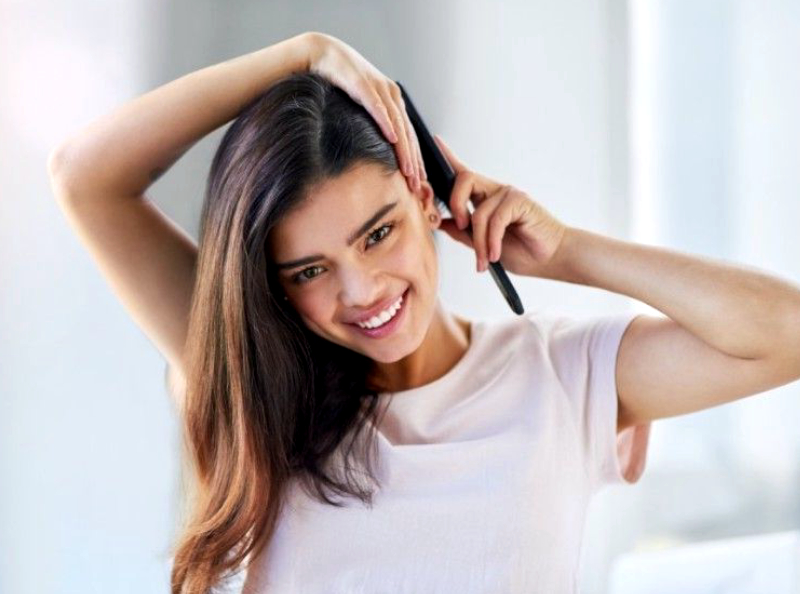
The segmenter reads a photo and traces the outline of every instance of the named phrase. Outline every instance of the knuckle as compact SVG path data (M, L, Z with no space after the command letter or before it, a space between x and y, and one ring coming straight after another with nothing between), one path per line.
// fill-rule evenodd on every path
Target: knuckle
M455 208L463 208L466 194L463 188L463 184L457 177L451 191L451 202Z
M395 104L391 102L388 102L388 108L391 112L392 120L395 124L403 125L404 121L402 117L400 112Z
M397 137L398 135L399 142L405 155L407 156L408 141L408 137L406 132L402 126L401 120L397 118L392 118L398 132Z
M366 77L359 77L357 81L354 84L357 91L369 97L372 101L380 100L380 96Z
M490 227L488 235L490 239L490 244L494 245L498 244L504 232L505 227L499 224L495 224Z

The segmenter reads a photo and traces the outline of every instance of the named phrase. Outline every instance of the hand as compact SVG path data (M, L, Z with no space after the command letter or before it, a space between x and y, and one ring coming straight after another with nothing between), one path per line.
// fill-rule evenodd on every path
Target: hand
M443 219L440 228L453 238L475 250L477 259L476 267L479 272L487 269L489 261L501 263L506 270L516 274L553 278L552 271L547 270L569 229L525 193L511 186L497 182L468 169L437 134L434 139L455 172L456 177L449 203L453 218ZM471 223L467 203L469 199L476 207L471 216L472 238L465 228Z
M309 70L323 76L342 89L354 100L365 108L375 120L388 140L395 145L398 161L412 191L420 189L420 179L427 179L417 137L407 114L399 86L391 79L384 75L353 48L340 40L324 33L312 32L309 36L310 43Z

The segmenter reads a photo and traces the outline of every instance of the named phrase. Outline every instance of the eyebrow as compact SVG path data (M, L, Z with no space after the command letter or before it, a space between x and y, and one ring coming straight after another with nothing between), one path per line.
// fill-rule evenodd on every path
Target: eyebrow
M355 231L347 238L347 245L350 246L365 233L387 213L399 203L395 201L383 206L377 211ZM275 264L278 270L290 269L317 261L325 257L320 254L315 254L302 258L282 263Z

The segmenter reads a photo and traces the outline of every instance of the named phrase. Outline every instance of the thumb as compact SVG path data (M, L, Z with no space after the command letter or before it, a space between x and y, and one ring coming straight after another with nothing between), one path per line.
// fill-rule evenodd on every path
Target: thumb
M456 224L455 219L451 218L443 218L440 223L439 229L445 232L452 238L470 248L474 249L472 239L467 231L459 229Z

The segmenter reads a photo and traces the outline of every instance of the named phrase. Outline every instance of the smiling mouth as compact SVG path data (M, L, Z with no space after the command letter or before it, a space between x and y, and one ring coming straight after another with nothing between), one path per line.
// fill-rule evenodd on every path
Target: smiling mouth
M394 312L393 316L388 320L382 324L371 328L361 326L357 323L347 323L351 326L361 333L371 337L378 338L386 335L393 331L399 322L405 311L408 299L408 293L410 288L407 288L398 300L400 301L400 305Z

